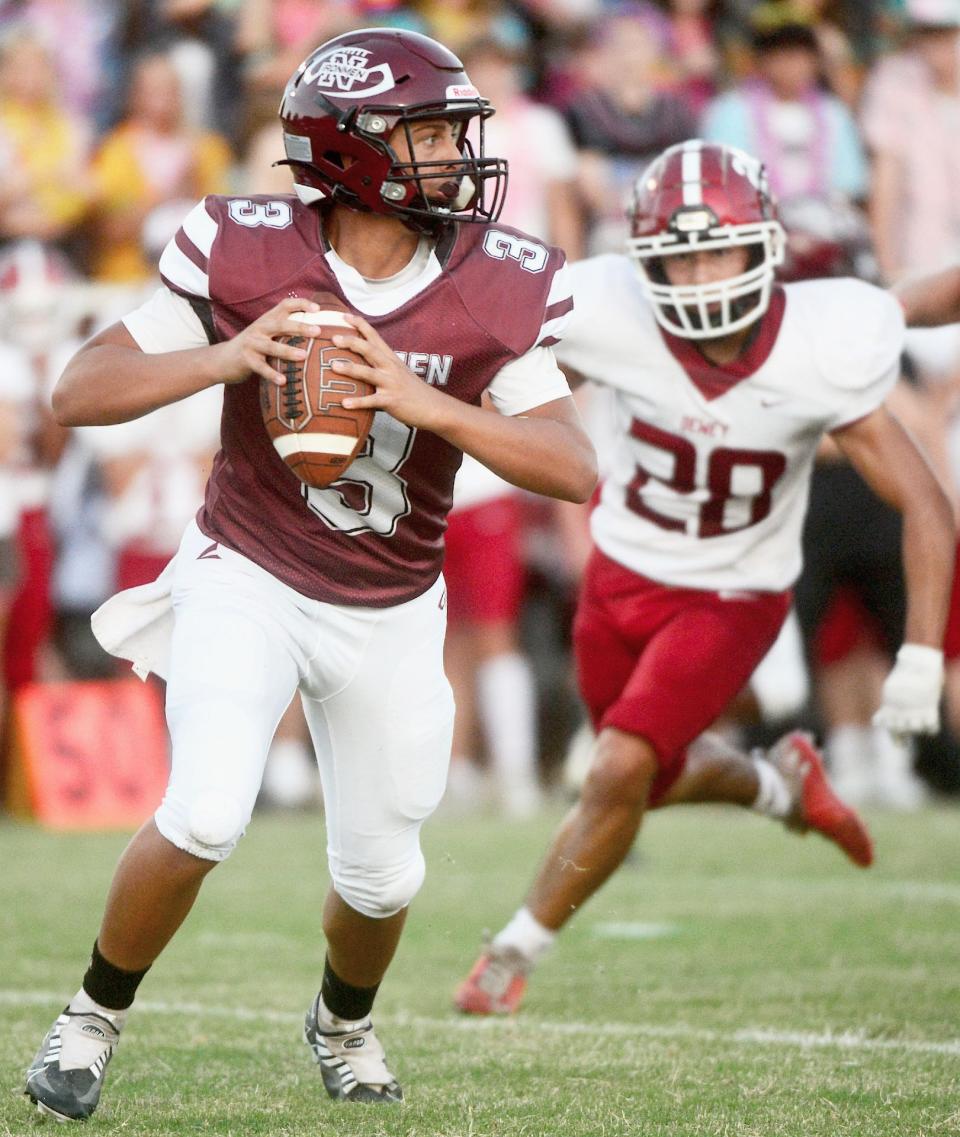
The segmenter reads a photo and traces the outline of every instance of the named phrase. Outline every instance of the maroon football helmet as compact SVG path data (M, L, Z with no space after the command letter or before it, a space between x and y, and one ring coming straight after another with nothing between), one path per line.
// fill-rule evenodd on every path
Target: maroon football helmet
M328 198L360 210L397 215L414 230L431 232L450 219L483 223L497 220L506 190L507 162L483 156L484 122L495 111L470 82L459 59L439 43L420 34L397 29L373 28L346 33L320 46L303 63L288 83L280 106L287 165L292 166L298 195L307 202ZM412 155L411 123L431 119L453 121L459 125L460 162L399 161L388 140L398 125L405 130L408 149ZM466 136L473 120L478 121L477 151Z
M767 310L776 266L783 262L785 234L778 220L762 163L739 149L694 139L667 149L637 179L628 216L632 229L627 248L636 263L658 322L672 333L693 340L727 335L753 323ZM662 265L663 257L695 250L719 249L745 245L751 249L751 260L745 272L716 283L670 286Z

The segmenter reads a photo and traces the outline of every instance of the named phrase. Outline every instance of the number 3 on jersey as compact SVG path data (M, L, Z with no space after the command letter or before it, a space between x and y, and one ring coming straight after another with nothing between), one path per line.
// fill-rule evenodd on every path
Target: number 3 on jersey
M660 513L645 499L644 490L649 482L656 481L679 494L691 494L706 489L710 495L700 504L695 536L707 538L729 534L757 524L769 514L772 502L772 491L786 468L786 457L780 452L719 447L711 451L706 463L705 476L697 477L697 450L689 440L634 418L630 430L631 437L646 445L667 453L672 459L672 475L666 478L653 474L640 462L626 492L626 505L634 512L664 529L683 531L687 529L687 521ZM743 486L735 489L737 469L754 472L750 480L756 488L751 492ZM741 503L743 520L733 524L727 509L728 503Z
M411 510L406 481L398 473L412 450L416 430L399 422L384 412L377 412L363 450L349 467L348 473L325 489L303 486L303 492L309 506L329 527L350 535L370 533L390 538L395 533L397 524Z

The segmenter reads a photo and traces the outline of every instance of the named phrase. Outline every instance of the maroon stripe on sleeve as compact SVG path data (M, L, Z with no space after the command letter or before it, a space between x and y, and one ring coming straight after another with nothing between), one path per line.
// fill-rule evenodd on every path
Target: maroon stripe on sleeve
M573 310L574 304L572 295L547 307L544 312L544 323L563 315Z
M181 229L176 232L175 242L178 249L197 267L206 274L208 271L208 259L193 243L185 234L183 230Z

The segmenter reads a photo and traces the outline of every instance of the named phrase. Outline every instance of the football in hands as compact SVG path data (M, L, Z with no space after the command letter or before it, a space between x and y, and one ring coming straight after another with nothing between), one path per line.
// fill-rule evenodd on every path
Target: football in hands
M281 387L265 379L260 380L261 408L266 429L278 454L291 471L305 484L318 488L325 488L341 476L363 447L372 424L375 411L366 409L344 409L342 398L365 396L375 391L369 383L334 372L331 366L334 360L364 362L358 355L332 344L332 336L352 330L341 310L325 309L314 312L296 312L290 318L296 321L319 326L322 332L316 337L278 337L278 341L302 348L308 352L304 360L271 359L271 365L286 378Z

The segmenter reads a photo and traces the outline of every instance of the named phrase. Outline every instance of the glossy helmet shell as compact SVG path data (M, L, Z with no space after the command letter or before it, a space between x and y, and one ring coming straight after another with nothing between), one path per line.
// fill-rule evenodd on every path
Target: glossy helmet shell
M346 33L320 46L303 62L287 85L280 108L287 164L292 167L298 195L307 202L327 197L356 209L399 216L414 229L431 231L451 219L481 222L496 221L505 198L507 162L483 154L483 123L494 111L473 87L458 57L427 36L403 30L373 28ZM388 140L399 125L409 133L411 124L424 119L446 119L459 123L461 160L454 170L446 163L416 161L399 162ZM475 119L478 127L476 151L466 134Z
M659 323L672 333L690 339L712 338L736 332L759 319L768 308L775 270L784 256L784 237L762 163L737 148L692 139L669 148L644 171L635 184L628 216L631 230L628 245ZM724 249L737 246L749 247L752 256L745 272L715 283L672 286L667 281L662 262L665 257L694 250Z

